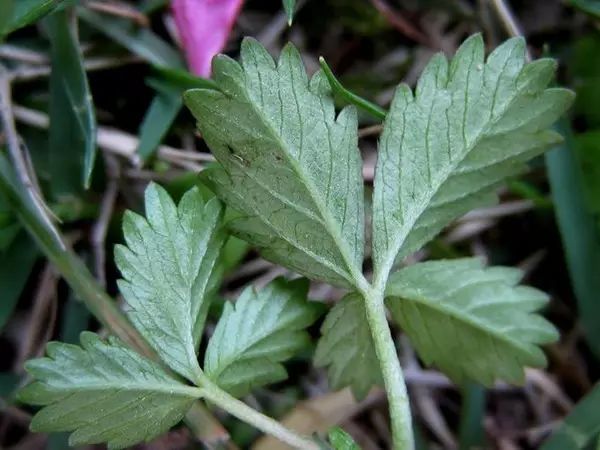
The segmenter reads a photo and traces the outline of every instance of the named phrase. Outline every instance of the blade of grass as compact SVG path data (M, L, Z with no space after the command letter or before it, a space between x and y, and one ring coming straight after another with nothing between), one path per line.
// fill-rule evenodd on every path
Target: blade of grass
M51 45L52 72L50 82L50 127L49 150L50 173L52 180L52 188L57 195L77 193L82 182L85 189L89 187L96 154L96 118L78 40L75 31L75 18L68 9L55 12L46 19L47 27Z
M581 169L583 190L588 210L593 216L596 222L598 231L600 232L600 129L574 135L574 148L577 161Z
M600 250L600 238L595 220L586 207L582 177L573 150L572 132L566 122L561 122L560 131L565 137L565 143L545 155L557 222L561 235L567 264L574 292L578 303L579 317L591 349L600 358L600 328L597 323L600 312Z
M12 19L15 7L15 0L6 0L0 3L0 42L4 36L8 33L12 23Z
M10 317L33 268L35 262L38 256L38 250L31 238L21 231L17 237L8 248L3 251L0 256L0 292L2 292L2 300L0 303L0 329L2 329Z
M145 28L132 28L130 23L125 23L112 18L108 19L101 15L84 8L78 8L78 14L81 19L133 53L153 65L166 68L184 70L185 66L177 51L150 30ZM146 112L139 131L140 141L138 152L143 162L147 161L153 154L172 125L183 105L180 91L173 89L167 89L161 86Z
M142 58L153 65L183 68L185 67L182 59L175 49L150 30L146 28L133 28L130 23L106 17L89 10L84 7L78 7L77 12L78 16L91 27L96 29L127 49L134 54Z
M195 88L216 89L216 84L211 80L198 77L182 69L156 66L154 72L159 76L148 79L147 84L156 90L157 94L152 101L145 115L139 130L140 142L137 151L142 161L147 161L152 157L183 106L182 95L185 90Z
M558 430L541 446L540 450L581 450L592 444L599 437L600 431L600 422L598 419L598 411L600 411L600 384L596 384L596 386L580 401L566 418Z
M154 71L159 77L148 78L147 84L154 88L157 92L144 117L139 131L140 143L137 150L141 160L145 162L152 157L183 106L182 95L184 90L193 88L216 89L216 84L211 80L195 76L182 69L159 66L155 66Z
M217 85L213 80L196 76L183 69L163 66L155 66L153 69L156 74L165 82L167 82L174 86L177 86L184 90L196 88L205 89L218 89Z
M158 77L149 78L148 82L157 92L146 113L139 131L140 143L137 150L142 161L147 161L152 157L183 106L182 97L184 90L195 88L216 89L216 85L212 80L201 78L191 74L183 69L163 66L155 66L154 71Z
M484 441L483 419L485 414L486 393L484 388L480 385L473 383L467 383L462 388L462 404L459 431L459 445L461 450L469 450L475 448L485 448Z
M4 7L0 12L6 14L9 10L11 13L10 20L7 20L4 27L0 27L0 36L11 32L28 25L34 22L53 11L59 5L65 0L2 0L2 6Z
M569 0L568 4L591 16L596 19L600 19L600 0Z
M167 133L183 105L181 89L175 88L159 81L155 79L148 79L147 84L154 88L157 92L148 109L145 115L139 130L140 142L137 151L140 156L142 161L147 161L154 153Z
M283 0L283 6L287 16L288 20L288 26L291 26L292 24L296 6L296 0Z

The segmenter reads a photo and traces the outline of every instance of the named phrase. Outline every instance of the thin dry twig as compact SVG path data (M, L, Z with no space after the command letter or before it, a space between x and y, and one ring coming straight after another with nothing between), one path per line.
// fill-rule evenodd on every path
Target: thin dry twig
M415 27L410 21L406 19L396 11L384 0L370 0L375 7L388 21L391 25L407 37L424 46L431 47L432 45L428 37Z
M36 293L34 297L33 308L31 315L25 330L23 330L23 338L19 347L18 356L15 362L14 371L21 373L24 369L23 367L26 360L39 355L38 349L42 348L45 343L49 340L53 332L56 315L56 289L58 281L58 277L53 267L50 263L47 262L41 274Z
M519 200L515 201L505 202L495 206L476 209L466 214L457 220L460 223L471 221L492 220L523 213L531 210L535 208L535 204L529 200Z
M106 288L106 249L105 245L107 232L109 223L112 216L118 193L118 182L120 171L118 161L111 155L105 154L104 160L107 169L108 181L107 186L104 192L100 207L100 214L91 231L91 241L93 252L96 277L103 288Z
M443 242L447 244L454 244L466 241L473 238L494 227L496 223L494 220L474 220L458 224L447 233L443 238Z
M554 381L548 374L541 370L528 368L526 371L527 382L535 386L546 394L555 404L561 408L564 413L568 413L573 407L573 403L561 388L559 384Z
M126 65L139 63L143 61L140 57L133 55L121 57L99 57L86 59L83 64L86 71L95 71L118 67ZM51 66L47 65L39 66L24 65L11 70L8 74L12 82L20 82L31 81L40 78L49 76L52 70Z
M383 130L383 125L379 124L375 124L377 125L373 125L362 128L358 130L358 138L362 138L379 135Z
M8 416L13 420L23 426L29 426L32 418L31 414L27 413L27 412L12 405L7 404L4 399L0 399L0 411L4 414Z
M504 0L489 0L492 6L495 11L497 16L508 34L513 37L524 36L524 34L520 26L511 9ZM531 56L530 52L526 49L526 58L529 62L531 60Z
M525 278L534 271L544 259L548 250L542 249L536 251L526 258L517 264L517 267L523 271Z
M97 129L97 139L98 147L103 150L124 158L128 159L131 164L137 167L141 166L141 161L137 151L139 144L139 139L133 135L113 128L100 126ZM193 171L201 171L203 166L195 162L200 161L214 161L212 155L204 153L187 151L164 145L160 145L157 150L157 154L159 158L185 169ZM38 128L48 128L49 124L49 119L47 115L42 112L18 106L14 106L14 112L15 116L19 121Z
M273 263L270 262L261 258L256 258L247 262L236 268L235 272L228 276L225 281L227 283L262 273L269 269L273 267Z
M49 59L47 55L43 53L26 48L9 44L2 44L0 47L0 58L8 59L25 63L38 65L39 64L49 64Z
M85 5L88 8L103 13L115 16L122 18L131 19L139 25L145 27L149 26L150 22L147 16L131 6L120 2L102 0L104 1L88 0Z

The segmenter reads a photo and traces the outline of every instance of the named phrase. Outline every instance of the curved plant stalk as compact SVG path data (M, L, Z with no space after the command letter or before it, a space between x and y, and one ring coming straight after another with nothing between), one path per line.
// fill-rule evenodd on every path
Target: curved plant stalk
M376 118L380 120L384 120L387 114L386 110L375 104L361 97L345 88L335 76L323 57L319 57L319 62L324 73L331 87L332 91L338 94L349 103L354 105Z
M197 375L201 381L201 386L200 390L203 398L210 401L239 419L276 438L294 448L310 450L318 450L319 448L315 442L308 438L302 436L287 428L279 422L257 411L238 399L232 396L220 388L211 381L202 373Z
M38 244L48 259L54 264L76 294L86 305L95 317L113 334L145 356L156 359L154 352L117 307L115 302L106 294L84 264L73 251L65 245L60 234L51 233L38 215L19 192L12 177L8 163L5 158L0 158L0 192L8 201L25 227ZM277 438L294 448L311 450L317 449L316 444L288 429L276 421L251 408L239 400L231 396L208 380L204 375L200 374L202 385L198 390L202 397L210 401L236 417ZM208 414L200 415L205 419L216 420Z
M389 404L394 447L398 450L413 450L415 445L414 440L410 404L402 370L386 316L384 298L385 280L361 291L365 301L366 315L378 359L379 359ZM386 110L348 90L337 79L322 56L319 60L323 71L327 78L333 91L337 93L347 101L368 113L377 119L384 120L387 114Z
M388 400L391 422L394 450L413 450L415 447L410 406L406 385L396 349L386 316L383 291L383 286L380 290L376 287L369 292L364 293L367 320L370 328L377 356L379 360Z

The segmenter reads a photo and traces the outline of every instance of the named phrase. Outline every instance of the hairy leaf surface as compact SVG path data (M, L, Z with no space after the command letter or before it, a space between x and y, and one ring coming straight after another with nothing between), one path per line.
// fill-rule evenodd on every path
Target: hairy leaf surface
M350 386L354 395L358 400L364 398L375 384L381 385L381 376L373 342L366 317L364 302L361 296L357 294L349 294L336 304L328 314L321 328L322 336L319 341L315 356L315 364L319 367L327 367L331 386L335 389L339 389Z
M465 259L432 261L413 265L394 273L390 278L386 291L387 303L395 320L400 324L411 339L421 358L428 364L435 364L455 381L460 382L470 379L490 386L496 377L516 384L524 380L524 367L544 367L547 359L538 345L552 342L557 339L557 332L551 324L535 312L547 302L547 295L534 288L517 285L523 275L519 269L504 267L484 267L481 260L474 258Z
M197 396L197 389L188 386L169 375L159 366L128 349L114 337L103 343L95 333L85 332L81 334L81 346L54 342L47 345L48 357L31 360L25 365L34 380L19 393L19 399L24 402L45 406L32 418L31 429L35 432L56 432L73 431L68 444L75 446L107 442L110 449L126 448L142 441L148 441L163 433L180 421Z
M259 291L249 287L244 291L234 304L227 302L222 315L208 344L205 359L204 368L206 375L222 388L236 396L242 396L259 386L283 380L287 377L287 372L281 363L291 357L310 342L309 337L305 330L317 317L316 305L307 302L308 280L286 281L280 277Z
M414 95L406 85L400 85L397 90L381 136L375 182L373 213L373 246L375 269L381 281L385 280L395 261L417 250L451 221L470 210L497 201L495 191L501 181L524 170L525 162L558 142L561 136L547 128L572 104L572 91L557 88L545 89L554 74L556 63L548 58L525 65L524 42L521 38L511 39L499 47L484 61L484 46L480 36L476 35L466 40L450 63L441 54L434 57L423 72Z
M208 295L211 288L211 276L223 242L223 235L220 231L222 208L215 198L205 203L197 188L188 191L177 206L164 189L152 183L145 192L146 219L130 211L125 214L123 226L127 246L119 245L115 247L115 260L125 280L119 280L119 287L130 309L128 315L136 327L162 358L173 370L194 382L199 369L196 353L209 304Z
M244 39L241 52L241 65L222 54L213 62L213 74L220 91L199 89L186 92L186 102L198 121L198 127L221 166L202 172L219 197L246 216L232 223L232 228L237 235L263 249L264 257L294 270L310 278L322 280L338 285L352 286L361 275L364 245L363 190L360 155L357 146L357 119L354 107L345 108L336 118L328 82L320 72L309 81L298 52L291 44L285 47L277 64L259 43L251 39Z

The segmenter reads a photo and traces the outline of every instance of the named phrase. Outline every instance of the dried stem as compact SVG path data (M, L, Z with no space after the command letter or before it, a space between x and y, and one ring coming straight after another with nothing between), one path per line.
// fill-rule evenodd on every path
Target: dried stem
M44 202L40 192L37 188L38 184L34 174L27 162L28 160L24 155L22 146L15 127L12 106L10 81L7 70L0 64L0 118L5 136L9 154L12 160L18 178L40 220L44 222L45 229L53 235L57 243L63 251L65 247L60 238L58 232L50 218L52 214Z

